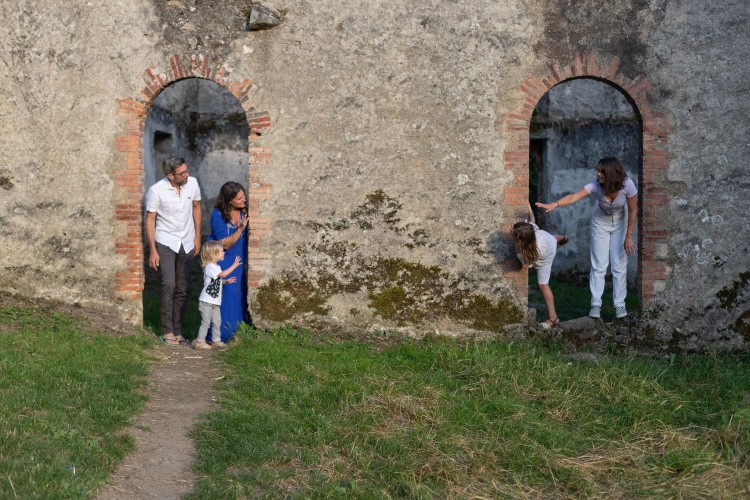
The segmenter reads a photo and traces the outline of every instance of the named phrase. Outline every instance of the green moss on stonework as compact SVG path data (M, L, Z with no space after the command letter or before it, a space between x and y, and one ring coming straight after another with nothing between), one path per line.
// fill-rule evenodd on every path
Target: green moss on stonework
M258 312L261 316L277 322L286 321L299 314L310 313L325 315L329 309L325 305L326 299L318 294L315 287L308 281L301 279L285 278L281 280L272 279L267 283L259 287L257 296Z
M345 242L332 242L324 241L304 245L297 248L296 254L302 267L312 271L307 277L308 281L314 281L316 289L322 294L328 296L340 293L355 293L362 288L361 279L358 279L355 271L363 267L364 259L358 255L354 244ZM322 255L328 258L321 261Z
M387 283L396 282L403 283L413 295L418 295L433 292L439 287L443 287L443 281L448 278L447 273L443 273L438 266L425 266L421 264L407 261L403 259L393 258L377 257L371 269L371 281L378 283Z
M371 229L376 224L386 223L389 229L410 239L407 247L430 246L426 230L399 226L398 212L402 207L398 200L390 197L381 189L368 194L364 203L356 208L348 217L336 222L322 224L311 222L307 226L322 234L318 240L299 246L296 251L300 271L280 279L273 279L259 288L257 298L258 314L273 321L284 322L306 312L324 316L329 310L326 304L329 297L339 294L351 294L367 291L370 306L378 316L402 326L409 324L419 325L448 318L478 330L497 331L507 325L521 322L524 316L520 308L510 301L501 299L495 300L485 295L467 289L470 285L467 280L445 271L437 266L428 266L398 258L363 255L354 242L331 241L330 234L352 228ZM473 237L464 243L472 248L481 249L482 241Z
M419 318L415 317L415 307L416 300L406 292L404 288L400 286L395 286L386 289L380 292L370 294L369 299L369 306L375 310L382 317L394 321L401 326L411 322L418 322Z
M382 217L383 222L393 225L401 220L395 217L402 206L397 200L390 197L382 190L378 190L366 196L366 202L353 211L350 215L350 220L358 225L361 229L368 229L372 228L371 222L364 219L370 217L384 210Z
M367 203L378 206L383 204L390 199L387 195L383 190L378 190L366 196Z
M460 302L456 303L455 308L450 310L449 316L453 319L457 321L469 324L475 329L489 331L497 331L509 324L518 323L523 320L523 314L519 307L507 300L493 300L484 295L478 294L468 294L461 298Z
M344 231L354 227L364 230L369 230L373 229L375 221L379 220L389 225L392 230L399 234L405 230L396 225L400 220L397 215L402 206L396 199L390 197L382 190L378 190L366 196L365 203L359 206L349 214L349 216L338 221L321 224L313 222L308 223L308 226L316 230L326 229L334 231Z
M750 340L750 310L747 310L736 320L735 325L736 330L747 340Z
M724 309L730 309L734 307L735 303L741 292L748 284L750 281L750 271L740 273L739 280L734 282L731 286L724 287L716 295L720 302L720 306Z
M370 306L383 318L404 325L408 323L421 324L447 316L455 321L469 325L478 330L497 331L506 325L521 322L524 314L518 306L507 300L493 300L485 295L460 289L460 280L453 278L436 266L426 266L401 259L378 257L372 269L372 278L368 283Z

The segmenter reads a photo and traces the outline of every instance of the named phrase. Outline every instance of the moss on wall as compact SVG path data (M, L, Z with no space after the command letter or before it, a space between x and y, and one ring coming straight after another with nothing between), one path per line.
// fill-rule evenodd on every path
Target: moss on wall
M716 295L720 302L720 306L724 309L730 309L736 306L736 302L742 291L750 282L750 271L740 273L739 280L735 281L732 285L722 288Z
M735 326L736 331L740 333L746 340L750 341L750 309L748 309L737 319L734 326Z
M257 298L259 314L273 321L282 322L300 314L311 313L323 315L329 311L325 306L326 299L322 297L311 283L303 279L286 277L280 280L273 279L259 288Z
M485 295L467 290L464 282L435 266L426 266L401 259L379 257L375 261L371 284L368 288L370 301L369 305L383 318L394 321L401 326L410 323L419 324L445 316L479 330L498 330L508 324L520 322L524 316L519 307L507 300L493 300Z
M362 248L350 241L335 241L347 230L357 231L362 229L395 232L407 242L406 247L413 248L415 234L420 238L421 246L430 244L425 231L419 228L408 231L398 225L401 203L379 190L368 195L364 203L351 212L349 216L332 222L311 222L306 225L317 232L318 241L305 243L296 247L297 269L286 273L283 277L271 280L260 287L257 295L258 313L271 320L279 322L289 321L302 314L325 315L331 310L327 305L328 299L337 294L366 293L368 304L374 315L399 326L424 325L446 318L478 330L497 331L506 325L521 322L524 316L522 310L510 300L492 298L478 292L470 281L446 271L438 266L430 266L399 257L365 254ZM476 251L480 245L480 240L476 237L468 243Z

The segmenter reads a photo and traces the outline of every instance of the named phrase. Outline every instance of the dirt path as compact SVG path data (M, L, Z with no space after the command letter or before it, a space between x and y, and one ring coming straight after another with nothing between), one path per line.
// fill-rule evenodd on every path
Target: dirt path
M145 389L149 398L142 413L135 418L133 427L126 431L135 438L135 450L125 458L98 496L99 499L145 498L176 499L192 491L194 483L190 467L194 460L194 445L189 433L196 423L199 415L212 409L214 398L213 381L220 376L215 358L215 351L197 351L184 346L172 347L164 345L158 348L157 356L160 360L155 364L149 377L149 384Z

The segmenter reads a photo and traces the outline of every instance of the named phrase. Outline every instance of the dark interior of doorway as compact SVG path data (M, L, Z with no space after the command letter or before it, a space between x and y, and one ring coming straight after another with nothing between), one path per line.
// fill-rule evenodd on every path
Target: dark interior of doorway
M553 276L549 283L555 298L555 305L558 316L563 320L585 317L588 313L590 305L590 294L587 280L568 277L554 273L553 264ZM544 210L537 209L535 204L539 199L539 186L543 185L543 178L545 174L544 163L546 139L530 139L529 158L529 202L534 212L537 223L542 229L546 227ZM536 309L538 322L547 319L544 301L537 284L536 271L532 268L529 272L528 307ZM606 322L614 318L614 308L611 300L607 301L605 297L612 297L612 286L611 275L608 275L605 283L604 302L602 306L602 317ZM626 306L629 311L636 311L640 307L636 290L629 290L626 300Z
M145 328L159 335L161 334L160 321L160 282L159 272L152 269L148 266L148 255L144 264L146 276L143 293L143 324ZM202 277L202 271L199 258L195 258L191 276L191 289L187 302L183 324L183 336L189 340L196 339L201 320L197 305L203 282Z

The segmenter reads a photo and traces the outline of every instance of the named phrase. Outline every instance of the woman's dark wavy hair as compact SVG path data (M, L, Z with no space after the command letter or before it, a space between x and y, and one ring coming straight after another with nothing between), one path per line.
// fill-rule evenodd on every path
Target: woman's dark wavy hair
M232 210L231 202L237 195L241 191L246 194L243 185L233 181L228 181L222 185L217 199L216 206L219 210L225 222L229 222L231 217L231 208ZM243 210L247 211L247 205Z
M606 194L611 194L623 189L626 176L621 161L615 157L604 157L598 163L597 170L602 172L604 177L604 182L602 183L602 187Z

